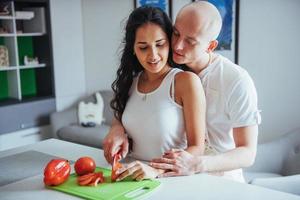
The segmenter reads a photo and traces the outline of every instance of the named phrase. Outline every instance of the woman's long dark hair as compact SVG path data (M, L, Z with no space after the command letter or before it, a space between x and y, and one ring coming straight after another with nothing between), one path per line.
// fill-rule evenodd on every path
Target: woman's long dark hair
M126 105L129 96L128 94L133 81L133 78L137 76L137 74L143 70L143 68L134 54L134 45L136 34L137 29L143 25L149 23L153 23L161 27L166 34L168 38L171 47L172 24L169 18L161 9L147 6L136 8L131 14L128 19L125 29L125 36L123 40L124 46L122 53L120 65L117 71L117 78L113 83L111 87L115 94L114 98L111 102L111 106L114 111L114 116L120 121ZM172 53L170 48L168 59L168 63L171 67L175 66L172 60Z

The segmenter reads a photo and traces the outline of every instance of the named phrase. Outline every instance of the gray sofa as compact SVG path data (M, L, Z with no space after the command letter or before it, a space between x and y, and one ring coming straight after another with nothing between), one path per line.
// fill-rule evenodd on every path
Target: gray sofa
M91 127L84 127L79 125L77 111L77 105L69 109L51 114L50 121L52 129L53 137L56 138L85 145L94 147L98 148L102 148L102 141L109 131L113 117L113 113L109 105L111 100L113 96L113 91L100 91L101 96L103 97L104 103L104 114L103 112L104 121L101 126ZM86 102L96 102L95 95L92 95L83 100Z
M258 145L256 160L253 166L248 168L244 169L244 174L246 179L248 183L281 191L295 194L300 195L300 127L270 142Z

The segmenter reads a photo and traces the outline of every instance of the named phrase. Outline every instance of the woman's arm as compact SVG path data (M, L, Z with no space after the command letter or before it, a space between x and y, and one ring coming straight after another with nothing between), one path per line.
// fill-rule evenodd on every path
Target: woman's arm
M123 126L120 121L114 118L109 132L103 141L103 145L104 155L106 159L109 163L112 163L113 159L113 155L120 151L123 158L127 155L128 151L128 147L129 145L127 135L125 134L125 130Z
M170 171L163 174L160 174L159 177L164 177L186 175L205 172L212 173L232 170L244 167L250 167L254 162L256 153L257 141L257 125L253 126L243 127L233 129L233 134L236 146L236 148L226 152L215 155L196 156L186 151L180 150L181 149L168 151L163 158L154 159L150 165L155 168Z
M193 73L189 72L180 72L175 77L175 102L183 106L183 111L185 123L186 133L188 146L186 150L190 153L194 155L203 155L204 151L205 131L206 123L205 119L206 113L206 103L204 91L200 80L198 76Z

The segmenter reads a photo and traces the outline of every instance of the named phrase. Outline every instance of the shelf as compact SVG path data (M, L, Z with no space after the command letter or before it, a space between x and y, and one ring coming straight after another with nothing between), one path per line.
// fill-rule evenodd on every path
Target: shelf
M30 11L15 11L15 19L18 20L30 20L34 18L34 12Z
M2 67L1 65L0 70L1 71L5 71L16 70L19 68L16 66L12 66Z
M40 68L46 67L46 64L45 63L41 63L37 65L26 65L28 66L24 65L20 65L19 67L15 66L5 66L7 67L0 66L0 71L4 71L17 70L19 68L20 70L25 69Z
M15 20L32 20L30 19L19 17L14 17Z
M34 36L42 36L46 34L44 33L17 33L17 36L20 37Z
M45 33L20 33L16 34L16 36L20 37L33 36L42 36L47 34ZM14 33L8 33L4 34L0 34L0 37L14 37L15 35Z
M13 20L15 18L12 16L7 15L9 16L0 16L0 20Z
M1 50L5 59L1 60L0 72L0 134L15 131L21 129L23 124L31 124L38 126L44 123L48 117L55 109L55 93L54 86L51 29L50 14L50 4L49 0L0 0L0 5L7 4L9 12L6 16L0 16L0 25L1 29L0 38L0 42ZM31 58L38 58L38 64L26 65L24 63L30 63ZM29 58L25 61L25 56ZM5 116L2 121L2 116Z
M46 64L44 63L40 63L42 64L34 65L27 65L29 66L23 65L19 66L20 69L26 69L39 68L46 67Z
M0 37L14 37L16 35L12 33L6 33L4 34L0 34Z

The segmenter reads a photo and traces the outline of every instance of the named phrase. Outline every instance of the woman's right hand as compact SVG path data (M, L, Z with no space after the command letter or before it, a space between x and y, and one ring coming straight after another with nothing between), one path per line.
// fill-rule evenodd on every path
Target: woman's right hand
M146 164L139 161L135 161L128 164L123 164L123 167L117 170L116 174L118 175L117 181L120 181L124 179L129 176L131 176L133 180L142 181L140 180L148 179L152 179L157 178L162 172L163 174L163 170L157 169L154 168Z
M112 164L114 155L119 152L122 156L122 158L125 158L128 152L129 145L127 136L123 127L120 122L115 120L109 132L103 141L103 145L104 155L108 163Z

